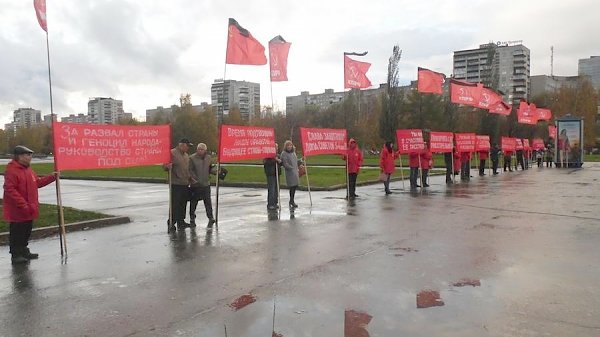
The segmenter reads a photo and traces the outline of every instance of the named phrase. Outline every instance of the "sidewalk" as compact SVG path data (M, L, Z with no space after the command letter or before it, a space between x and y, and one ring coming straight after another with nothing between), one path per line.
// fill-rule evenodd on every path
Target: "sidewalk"
M0 255L0 336L224 336L225 325L229 336L270 336L273 323L273 307L275 301L275 331L283 336L368 336L344 331L355 311L372 317L365 328L371 336L599 336L600 332L600 267L600 211L598 207L600 164L586 164L584 169L539 169L489 176L447 187L443 176L431 177L431 187L421 192L403 191L401 182L392 183L393 195L384 196L381 184L357 188L360 198L350 204L344 200L345 190L312 193L312 208L306 191L297 193L298 210L292 213L284 207L278 220L268 220L265 189L221 188L219 231L207 232L202 228L173 235L166 235L167 185L118 182L62 181L64 205L132 218L130 224L68 234L68 260L62 264L56 237L32 242L31 249L42 256L25 267L12 268L6 246ZM424 290L437 291L444 305L418 310L417 294ZM54 187L40 189L41 202L55 202ZM288 201L285 189L281 191L283 205ZM198 205L199 220L203 220L203 206ZM461 280L476 286L459 286Z

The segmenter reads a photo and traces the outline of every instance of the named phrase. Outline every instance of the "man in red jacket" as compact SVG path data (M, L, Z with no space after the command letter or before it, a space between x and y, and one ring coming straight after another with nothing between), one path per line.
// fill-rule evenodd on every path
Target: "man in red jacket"
M34 219L38 218L39 214L38 188L44 187L56 180L56 173L40 179L30 167L33 151L25 146L19 145L14 148L13 155L13 160L7 165L4 177L4 189L3 212L4 218L10 225L9 239L11 258L12 264L26 263L31 259L38 259L38 254L31 253L28 247L28 243L31 233Z
M355 139L351 138L348 144L347 155L342 157L344 160L348 159L348 169L349 191L349 199L353 199L359 196L355 192L356 188L356 184L357 176L360 170L360 166L361 166L363 162L363 158L362 151L358 148Z

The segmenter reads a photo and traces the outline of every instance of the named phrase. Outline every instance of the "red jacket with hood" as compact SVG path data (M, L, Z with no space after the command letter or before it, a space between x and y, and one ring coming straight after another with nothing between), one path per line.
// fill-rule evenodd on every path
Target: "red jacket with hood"
M363 158L362 151L358 148L355 140L351 137L348 144L347 155L342 158L345 160L348 158L348 173L359 173L361 164L363 163Z
M395 161L398 157L398 153L393 151L393 150L390 152L385 145L384 146L381 151L380 160L380 167L383 172L387 174L392 174L395 170Z
M55 181L55 175L49 175L40 179L29 166L25 166L14 160L7 165L4 178L3 217L8 222L24 222L36 219L39 215L39 210L38 189L47 185Z

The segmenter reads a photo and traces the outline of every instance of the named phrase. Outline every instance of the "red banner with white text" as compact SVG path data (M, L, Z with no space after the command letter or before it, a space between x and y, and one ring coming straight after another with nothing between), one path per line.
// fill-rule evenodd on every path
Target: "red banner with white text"
M534 125L538 122L537 113L536 111L537 109L534 103L530 104L524 101L521 101L519 107L517 111L517 117L518 123Z
M114 168L149 165L166 163L170 161L170 148L171 138L170 125L136 126L84 124L53 122L53 134L55 165L57 170L72 170Z
M501 96L497 93L491 89L486 87L482 87L484 88L481 88L481 92L480 99L479 99L477 107L488 110L496 105L500 102L502 101L502 96Z
M454 144L453 143L454 136L452 132L437 132L431 131L429 139L430 147L430 151L436 153L443 153L452 152Z
M545 149L545 145L543 140L539 138L534 138L532 142L532 147L534 150L538 150Z
M477 152L483 152L487 151L489 152L491 148L489 135L476 135L476 139L475 150Z
M515 150L524 150L523 142L522 139L518 138L514 138L515 146Z
M509 137L501 137L501 147L502 151L507 152L507 151L514 152L516 149L516 145L515 138Z
M530 144L529 139L523 139L523 144L524 150L531 150L531 148Z
M347 148L347 131L344 129L334 129L312 128L300 128L300 132L301 136L303 153L304 157L323 154L346 154Z
M404 154L415 153L419 153L423 152L425 148L425 144L423 138L422 130L418 129L403 129L401 130L396 130L398 149L399 153Z
M245 160L256 159L272 158L276 156L275 139L275 132L273 128L257 127L251 126L221 125L219 141L219 149L218 158L221 163Z
M455 133L455 136L457 152L461 153L462 152L475 152L476 140L476 134L472 133Z

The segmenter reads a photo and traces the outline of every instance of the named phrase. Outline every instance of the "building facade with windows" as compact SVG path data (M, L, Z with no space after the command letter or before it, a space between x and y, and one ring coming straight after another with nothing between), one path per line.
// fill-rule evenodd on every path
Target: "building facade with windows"
M215 107L218 119L222 120L223 116L228 115L230 110L235 107L239 108L242 119L249 121L254 116L260 113L260 84L246 81L226 80L224 81L219 79L214 81L211 87L211 105Z
M578 64L578 74L581 76L587 76L591 79L592 84L596 90L600 90L600 56L591 56L590 58L584 59L579 59Z
M125 117L123 109L123 104L122 100L117 100L112 98L98 97L90 98L88 102L88 114L90 123L97 124L116 124L117 122Z

